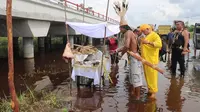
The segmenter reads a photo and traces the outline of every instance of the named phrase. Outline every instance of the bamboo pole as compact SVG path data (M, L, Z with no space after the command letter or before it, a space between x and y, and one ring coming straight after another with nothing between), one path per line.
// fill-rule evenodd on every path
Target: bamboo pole
M102 75L103 71L103 61L104 57L103 57L105 53L106 50L105 45L106 32L106 28L108 27L105 27L104 37L103 50L101 62L101 68L100 75ZM108 0L107 4L106 15L106 21L105 19L106 23L108 19L108 12L110 0ZM102 76L100 76L100 86L99 86L101 89Z
M9 88L11 96L11 106L14 112L19 112L19 105L17 99L15 88L14 81L14 69L13 54L13 41L12 26L12 0L7 0L6 12L7 14L6 13L7 28L8 44L8 63L9 67L8 65L9 70L8 75L8 80Z

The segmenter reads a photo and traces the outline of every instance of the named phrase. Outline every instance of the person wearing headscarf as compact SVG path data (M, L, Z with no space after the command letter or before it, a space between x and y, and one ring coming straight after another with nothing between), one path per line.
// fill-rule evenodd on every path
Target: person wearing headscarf
M137 28L133 30L134 33L137 37L138 45L138 50L139 54L141 54L140 43L141 38L144 38L145 36L140 30L140 26L137 27Z
M159 51L162 46L162 44L161 39L158 34L153 31L151 26L147 24L142 24L140 27L140 29L146 37L141 39L141 56L147 61L155 65L157 65L159 62ZM154 69L146 65L143 65L144 69L144 72L148 88L148 94L150 98L155 99L155 95L157 91L158 93L158 72Z

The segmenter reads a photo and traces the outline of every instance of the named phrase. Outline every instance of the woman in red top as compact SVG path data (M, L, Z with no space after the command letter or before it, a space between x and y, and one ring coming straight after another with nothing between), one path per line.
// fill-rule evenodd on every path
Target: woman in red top
M113 53L113 51L115 51L118 47L118 42L117 37L115 34L114 36L107 39L106 42L106 43L109 47L110 54L111 58L111 64L113 65L114 64L118 64L119 63L118 54L119 53Z

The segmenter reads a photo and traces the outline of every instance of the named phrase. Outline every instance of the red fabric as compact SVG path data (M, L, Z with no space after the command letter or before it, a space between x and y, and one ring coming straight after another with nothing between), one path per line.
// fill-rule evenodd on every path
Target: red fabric
M110 43L109 48L111 50L116 50L118 46L117 47L116 39L115 38L111 38L109 39Z

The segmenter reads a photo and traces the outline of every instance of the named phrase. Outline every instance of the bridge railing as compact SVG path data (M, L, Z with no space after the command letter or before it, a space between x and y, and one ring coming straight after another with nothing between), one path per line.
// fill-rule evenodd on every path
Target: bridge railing
M83 12L84 10L84 13L93 15L93 16L106 20L106 17L106 16L97 12L95 12L95 11L88 8L85 8L81 5L74 3L70 1L66 0L66 7L79 11ZM118 21L109 17L108 16L107 20L111 22L118 23L120 23ZM61 5L65 6L65 2L64 1L62 2L58 2L59 5Z
M68 8L72 8L78 10L79 11L83 11L88 14L91 14L92 15L103 19L106 20L106 16L97 12L95 12L95 11L88 8L84 8L82 5L76 4L67 0L66 1L66 5ZM108 21L115 22L116 23L120 23L118 21L113 19L109 17L108 18L107 17Z

